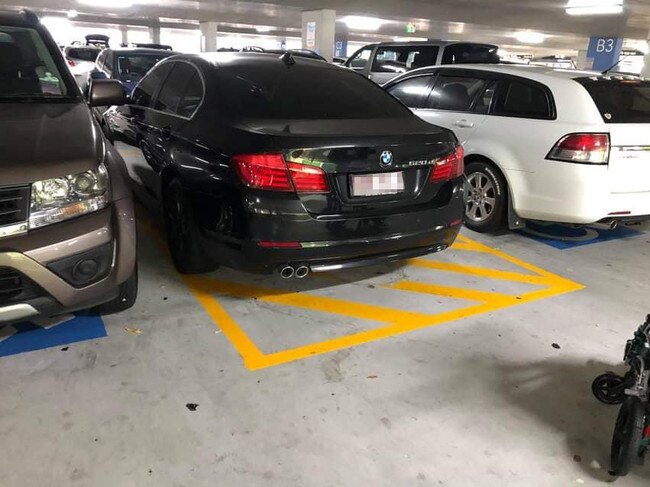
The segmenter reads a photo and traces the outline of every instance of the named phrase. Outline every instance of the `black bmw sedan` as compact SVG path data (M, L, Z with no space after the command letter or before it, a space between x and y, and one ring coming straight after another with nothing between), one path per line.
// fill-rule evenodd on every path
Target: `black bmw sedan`
M371 81L345 68L287 54L215 53L199 55L177 55L161 61L139 82L127 105L113 108L105 114L104 128L124 157L138 194L153 198L162 206L169 248L178 271L185 273L205 273L221 265L259 272L279 272L284 277L303 277L312 273L398 260L440 251L450 246L459 232L463 213L463 151L452 132L426 123Z

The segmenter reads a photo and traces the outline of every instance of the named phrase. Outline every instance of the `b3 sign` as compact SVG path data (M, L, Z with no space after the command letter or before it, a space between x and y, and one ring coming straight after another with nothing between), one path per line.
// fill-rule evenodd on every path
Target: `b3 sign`
M595 36L590 38L590 40L587 55L588 58L593 59L593 69L596 71L604 71L615 65L619 60L623 44L623 38L613 37Z

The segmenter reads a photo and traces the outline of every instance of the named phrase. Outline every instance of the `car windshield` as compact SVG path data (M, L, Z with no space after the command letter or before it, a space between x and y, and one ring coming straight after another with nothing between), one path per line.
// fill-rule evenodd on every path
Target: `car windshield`
M76 97L76 93L69 83L68 79L62 76L52 54L36 29L24 27L0 25L0 100L5 101L10 100L25 99L42 101L49 100L59 100Z
M321 68L320 63L286 66L279 62L276 66L261 65L247 65L218 70L218 92L223 106L230 115L239 119L296 119L313 120L336 119L362 119L407 117L412 113L395 99L375 84L354 72L343 68Z
M140 79L156 64L161 60L169 56L170 55L140 54L117 54L117 66L119 79L123 81L136 81Z

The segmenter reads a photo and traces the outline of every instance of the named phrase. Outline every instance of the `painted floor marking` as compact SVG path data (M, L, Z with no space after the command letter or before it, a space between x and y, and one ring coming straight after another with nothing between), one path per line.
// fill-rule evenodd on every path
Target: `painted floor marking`
M435 271L447 272L534 285L542 288L517 295L417 282L408 279L383 287L398 292L417 293L469 301L473 303L463 308L433 314L412 312L336 298L226 281L204 276L185 276L184 280L198 301L240 354L246 367L251 370L257 370L351 347L420 329L466 318L480 314L580 290L584 286L460 235L451 249L488 254L513 264L529 272L523 273L443 262L421 258L409 260L407 265ZM357 319L385 323L381 327L272 353L264 353L227 312L218 299L218 295L242 299L254 299L265 302L323 313L335 314Z

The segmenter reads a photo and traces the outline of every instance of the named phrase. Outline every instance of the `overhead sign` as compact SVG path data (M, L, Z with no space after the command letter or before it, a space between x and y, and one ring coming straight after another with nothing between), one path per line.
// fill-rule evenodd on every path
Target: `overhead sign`
M609 69L619 61L623 43L623 38L615 37L595 36L590 38L587 56L589 59L593 59L593 64L592 69L599 71L604 71Z
M306 43L306 47L313 50L316 46L316 22L307 22Z
M408 23L406 27L406 33L414 33L416 32L416 28L415 24L411 23Z

